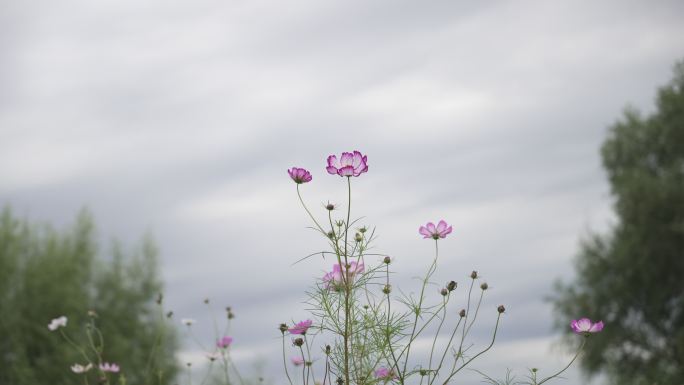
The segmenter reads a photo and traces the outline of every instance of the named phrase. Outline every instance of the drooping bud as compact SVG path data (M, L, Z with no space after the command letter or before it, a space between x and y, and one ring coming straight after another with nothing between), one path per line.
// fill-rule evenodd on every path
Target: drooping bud
M391 262L391 258L388 256L386 256L385 258L384 256L383 263L388 264L392 263Z
M459 313L459 316L462 318L466 316L466 311L465 309L461 309Z
M481 284L480 287L483 291L488 289L488 284L485 282Z
M505 311L505 307L503 305L499 305L497 309L498 312L500 313L504 313Z
M383 287L382 292L387 295L388 294L390 294L391 290L391 285L388 284Z
M449 292L446 288L442 288L440 291L440 294L443 296L447 296Z
M477 279L478 278L478 274L477 271L472 271L471 275L469 276L473 279Z
M297 338L293 340L293 345L298 346L296 347L301 347L304 343L303 339L301 338Z
M288 329L288 328L287 324L283 323L282 322L279 326L279 330L284 334Z
M448 291L452 291L456 289L457 285L457 282L454 281L450 281L447 285L446 287Z

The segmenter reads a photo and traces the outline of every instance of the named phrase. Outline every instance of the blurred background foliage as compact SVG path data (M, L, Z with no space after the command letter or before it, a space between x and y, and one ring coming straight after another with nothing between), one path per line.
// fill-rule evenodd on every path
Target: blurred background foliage
M85 211L80 213L72 227L61 232L47 225L38 225L15 216L9 208L5 208L0 215L0 384L26 385L45 384L61 385L83 382L82 375L71 373L70 366L76 363L84 363L84 358L57 333L49 331L47 325L54 318L64 315L68 317L67 327L63 329L77 344L86 346L85 326L90 320L89 311L96 312L95 322L104 335L103 361L118 363L130 384L169 384L177 371L174 355L177 347L177 336L156 300L163 287L158 274L157 250L150 237L145 237L137 247L127 250L115 241L108 258L102 258L96 240L95 228L91 216ZM88 372L90 383L97 383L95 370Z
M581 366L588 375L604 372L612 384L684 385L684 61L675 67L673 80L657 92L655 112L645 117L633 109L626 110L623 117L612 126L602 148L603 165L611 185L616 222L608 233L591 235L583 240L576 260L574 281L557 284L554 302L559 327L565 330L569 319L587 316L595 320L603 319L606 324L604 331L593 338L587 346Z

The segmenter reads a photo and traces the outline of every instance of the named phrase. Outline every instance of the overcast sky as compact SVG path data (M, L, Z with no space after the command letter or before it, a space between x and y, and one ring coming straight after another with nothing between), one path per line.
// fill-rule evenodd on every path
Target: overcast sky
M304 290L333 263L318 259L292 266L294 261L325 246L308 227L285 169L295 165L312 170L314 180L301 189L316 215L324 216L323 201L345 204L345 181L324 171L326 155L357 149L368 155L369 172L353 181L352 216L365 216L363 223L377 227L377 250L395 257L396 284L409 291L419 288L411 278L428 267L433 245L416 234L420 224L445 218L455 229L443 243L436 281L466 281L471 270L478 270L491 286L478 336L486 336L499 302L507 306L497 346L474 366L500 378L508 366L522 376L528 367L538 366L548 373L561 367L568 357L552 345L561 335L553 330L551 308L544 300L556 279L572 279L572 258L582 235L610 227L611 201L598 153L607 128L628 104L650 112L655 88L669 80L672 64L684 55L684 4L680 1L479 1L177 1L163 0L45 1L30 0L0 2L0 201L31 220L68 225L81 207L89 207L97 220L104 253L109 239L117 238L132 246L147 230L159 241L169 304L179 317L196 317L199 327L210 322L201 302L206 296L219 306L230 304L236 310L234 351L240 365L249 368L257 358L266 362L268 375L281 385L277 323L306 317ZM202 361L196 349L188 343L181 359ZM565 385L584 384L578 372L571 370ZM478 384L477 376L466 372L461 383Z

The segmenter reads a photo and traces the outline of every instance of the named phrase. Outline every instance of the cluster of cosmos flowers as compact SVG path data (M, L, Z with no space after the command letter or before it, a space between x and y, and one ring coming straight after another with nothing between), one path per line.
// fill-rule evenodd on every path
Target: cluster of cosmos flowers
M59 329L67 326L67 322L68 320L66 316L61 316L52 320L46 327L51 331L55 331ZM98 365L101 372L106 372L117 373L120 371L120 367L116 363L103 362ZM77 374L81 374L87 372L93 368L93 364L89 362L87 364L83 365L76 363L70 367L71 371Z
M348 178L357 177L368 171L367 157L357 150L350 152L343 152L340 156L332 155L328 156L326 170L330 174ZM325 288L339 291L345 282L353 281L355 277L363 273L365 269L363 262L353 261L345 265L334 264L332 271L325 274L322 279ZM431 222L419 227L418 232L425 239L432 239L436 241L446 238L454 230L444 219L436 223ZM583 318L571 321L571 330L577 334L587 337L593 333L600 332L604 326L602 321L594 322L587 318ZM292 167L287 171L290 177L297 185L307 183L313 180L310 170L298 167ZM311 319L299 322L290 328L284 328L284 324L280 326L283 333L287 330L292 335L304 335L312 323ZM393 369L381 366L374 371L374 376L379 380L390 381L399 378ZM304 358L300 356L291 357L291 361L296 367L305 364ZM504 308L500 306L498 311L502 312ZM329 204L328 207L335 207Z

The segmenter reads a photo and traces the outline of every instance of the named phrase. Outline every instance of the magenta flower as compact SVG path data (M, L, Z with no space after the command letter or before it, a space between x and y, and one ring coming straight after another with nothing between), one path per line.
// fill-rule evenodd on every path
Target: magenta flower
M105 363L99 365L100 370L104 372L107 372L118 373L120 370L119 366L117 365L118 364L105 362Z
M330 155L327 159L328 165L326 169L329 174L350 177L352 176L357 177L368 171L367 156L362 155L359 151L354 151L353 153L347 152L343 152L338 162L336 155Z
M217 339L216 347L224 349L230 346L233 340L233 338L228 336L225 336L218 340Z
M303 365L305 361L304 360L302 357L291 357L291 361L295 366L299 366Z
M594 323L588 318L582 318L578 320L572 320L570 325L572 329L575 333L580 334L589 335L589 333L595 333L599 332L603 329L604 325L602 321Z
M381 367L377 369L376 369L374 373L374 376L379 379L386 379L386 380L398 378L391 369L385 367Z
M327 273L323 276L323 280L326 285L326 288L331 289L335 289L340 287L343 283L343 279L342 270L339 264L334 264L332 272ZM364 264L360 262L353 261L349 263L349 267L347 270L347 276L349 280L353 280L354 276L364 272L365 268Z
M293 181L298 184L306 183L311 181L312 177L309 171L303 168L292 167L292 168L288 170L288 173Z
M436 240L440 238L444 238L452 232L452 226L449 226L444 220L440 220L436 227L432 222L428 222L425 226L421 226L419 229L419 233L425 237L423 238L432 238Z
M288 329L291 335L292 334L300 335L304 335L308 329L312 324L312 320L306 319L308 320L301 321L293 326L293 327Z

